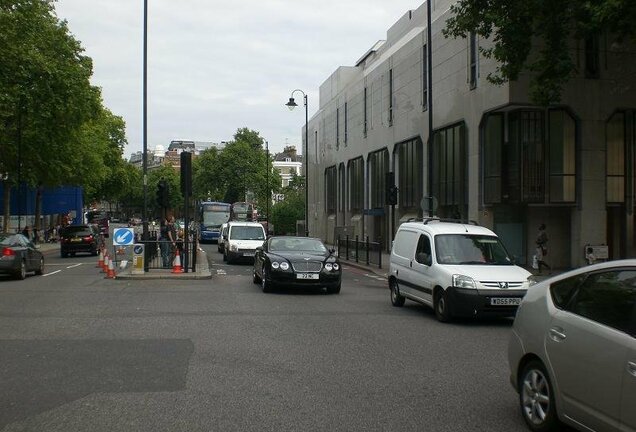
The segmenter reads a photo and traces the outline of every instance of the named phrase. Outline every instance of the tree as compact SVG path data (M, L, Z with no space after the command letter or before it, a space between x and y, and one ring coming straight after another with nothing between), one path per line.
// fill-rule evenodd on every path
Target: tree
M296 233L296 220L304 220L305 216L304 178L293 173L289 185L282 190L285 196L284 200L277 203L272 207L270 220L274 227L276 234L283 234Z
M493 46L480 51L485 57L497 60L499 65L496 71L486 78L492 83L498 84L517 79L522 71L527 70L532 73L530 95L535 102L546 105L560 101L563 86L576 71L575 53L570 48L571 39L589 40L603 33L609 34L617 42L636 36L636 3L632 0L525 0L521 1L505 0L460 0L451 7L452 17L448 20L443 32L445 36L466 38L472 31L484 38L491 38Z

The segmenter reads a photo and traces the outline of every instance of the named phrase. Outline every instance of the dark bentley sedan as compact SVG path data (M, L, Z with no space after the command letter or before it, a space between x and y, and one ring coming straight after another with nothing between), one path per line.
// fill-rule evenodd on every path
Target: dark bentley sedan
M34 271L36 275L42 275L44 271L44 260L43 255L32 242L27 239L24 235L20 234L0 233L0 273L6 274L10 274L18 279L25 279L27 272Z
M303 237L274 236L265 241L262 247L257 248L255 256L253 272L253 282L261 284L263 292L270 292L279 287L303 288L308 287L326 287L328 293L339 294L341 286L341 266L334 250L329 250L320 239Z

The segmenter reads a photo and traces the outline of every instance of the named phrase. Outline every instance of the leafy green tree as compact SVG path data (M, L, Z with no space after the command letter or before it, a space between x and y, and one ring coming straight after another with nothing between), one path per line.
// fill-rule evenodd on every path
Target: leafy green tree
M276 234L296 234L296 220L304 220L305 216L304 178L293 173L288 186L281 191L284 195L284 200L279 202L274 205L271 211L271 215L269 219L273 225Z
M460 0L451 7L452 17L446 22L445 36L466 38L472 31L484 38L491 38L493 46L482 50L484 57L497 59L499 65L496 71L488 76L488 80L495 84L517 79L522 71L527 70L532 73L531 96L535 102L547 105L560 101L563 86L577 70L576 53L570 45L573 38L585 40L605 33L618 42L627 39L633 39L636 34L636 3L632 0L525 0L521 1L505 0Z
M225 194L225 181L219 175L219 149L212 147L201 152L198 157L194 158L192 163L193 167L193 197L197 200L205 200L209 199L221 201Z
M169 211L176 216L181 213L184 202L180 189L180 176L176 169L167 165L162 166L148 171L148 201L154 206L156 216L160 216L160 206L156 199L157 186L160 180L164 180L168 183L169 189Z

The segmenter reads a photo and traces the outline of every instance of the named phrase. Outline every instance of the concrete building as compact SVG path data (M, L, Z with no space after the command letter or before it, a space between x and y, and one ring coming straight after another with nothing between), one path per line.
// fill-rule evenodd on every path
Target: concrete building
M550 241L548 263L557 269L585 265L585 245L595 245L611 259L634 256L634 145L636 131L636 49L605 34L595 41L572 41L571 48L580 72L565 86L560 105L547 107L535 106L529 96L529 75L497 87L487 82L486 77L496 69L496 64L480 55L479 49L491 47L490 41L472 37L465 39L446 39L442 33L452 0L437 0L432 3L432 68L427 68L427 4L406 12L387 32L386 39L377 43L352 66L341 66L320 87L319 109L308 124L309 233L332 242L337 227L349 227L358 236L382 243L386 251L400 222L430 214L428 203L434 201L433 215L473 220L496 231L521 265L531 265L538 225L545 222ZM393 175L399 191L395 208L386 204L386 189ZM428 92L432 92L433 136L429 147ZM431 89L426 77L432 72Z

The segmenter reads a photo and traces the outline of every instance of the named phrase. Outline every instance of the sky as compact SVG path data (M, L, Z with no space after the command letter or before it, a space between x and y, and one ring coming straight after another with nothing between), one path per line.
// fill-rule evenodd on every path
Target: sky
M357 60L379 40L386 39L386 32L403 14L422 5L422 0L148 0L148 45L147 144L149 151L162 144L166 149L172 139L183 139L213 142L230 141L238 129L245 127L259 132L269 145L270 152L281 152L286 145L294 145L301 154L301 130L304 125L304 109L300 91L293 94L299 107L290 112L285 105L294 89L300 89L308 95L309 118L316 112L319 104L319 86L340 66L354 66ZM66 20L70 31L93 60L93 84L101 88L105 107L125 120L127 141L124 156L143 149L143 0L56 0L55 7L58 18Z

